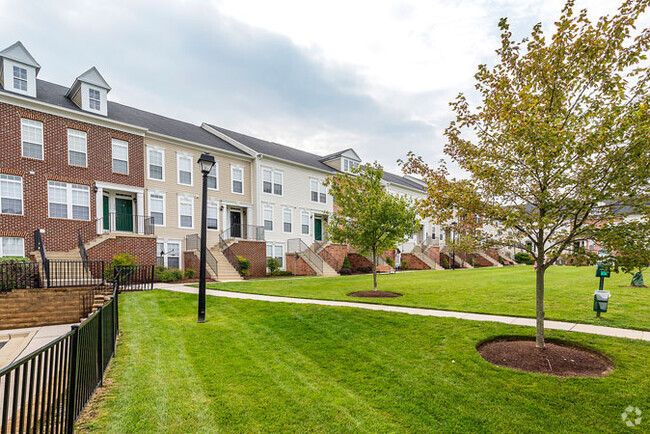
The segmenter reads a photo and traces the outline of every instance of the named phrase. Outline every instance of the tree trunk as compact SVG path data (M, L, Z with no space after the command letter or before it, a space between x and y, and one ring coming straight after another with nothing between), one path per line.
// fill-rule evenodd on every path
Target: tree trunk
M545 268L544 259L541 260L542 264L539 264L540 259L538 253L538 263L536 273L536 344L537 348L545 348L544 327L544 278Z
M373 290L377 292L377 269L376 271L377 263L377 259L376 250L374 247L372 251L372 256L373 260L372 262L373 282Z

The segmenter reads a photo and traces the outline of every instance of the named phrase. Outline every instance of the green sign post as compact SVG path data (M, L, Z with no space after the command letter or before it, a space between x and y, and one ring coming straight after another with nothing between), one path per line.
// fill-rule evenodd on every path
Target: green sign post
M596 313L597 317L600 317L601 312L606 312L608 305L608 301L611 296L610 292L604 290L604 279L610 277L610 271L609 267L599 262L597 265L596 273L596 277L600 277L599 289L595 291L594 296L594 305L593 309Z

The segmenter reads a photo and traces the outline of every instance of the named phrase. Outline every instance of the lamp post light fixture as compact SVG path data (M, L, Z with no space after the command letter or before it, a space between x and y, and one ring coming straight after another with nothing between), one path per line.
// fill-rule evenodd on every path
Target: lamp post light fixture
M215 164L215 159L210 153L203 153L200 157L198 161L202 175L202 206L201 231L200 260L198 302L198 323L205 323L206 288L206 266L207 234L207 176L211 171Z
M455 268L455 252L456 234L456 230L457 222L453 221L451 224L453 228L452 231L452 262L451 266L453 272Z

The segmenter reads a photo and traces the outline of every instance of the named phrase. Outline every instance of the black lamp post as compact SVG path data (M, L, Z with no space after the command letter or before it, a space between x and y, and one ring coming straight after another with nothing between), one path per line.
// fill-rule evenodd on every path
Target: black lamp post
M198 313L198 323L205 323L206 286L206 261L207 227L207 177L215 164L215 159L210 153L203 153L200 157L198 161L202 175L202 206L201 229L200 263Z
M456 228L457 222L453 221L451 224L453 228L452 231L452 262L451 266L452 268L452 272L455 268L455 252L456 232Z

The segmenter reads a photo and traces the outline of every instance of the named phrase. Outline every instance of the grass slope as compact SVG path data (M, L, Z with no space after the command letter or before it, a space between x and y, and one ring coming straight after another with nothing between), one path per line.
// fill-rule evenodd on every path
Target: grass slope
M422 271L379 276L378 287L382 290L403 293L404 297L377 299L351 298L346 295L351 292L372 289L372 275L345 276L328 278L277 279L261 279L242 282L210 283L207 288L272 295L364 302L471 312L531 317L535 317L535 275L532 265L519 267L487 268L451 271ZM598 288L599 279L595 278L595 267L551 267L546 274L546 319L567 321L608 326L650 330L650 288L629 288L630 276L619 274L607 279L605 288L612 293L608 311L599 321L592 310L594 290Z
M207 297L207 324L196 324L196 295L155 291L120 295L122 337L117 349L117 357L108 375L112 385L94 410L95 419L84 422L80 429L101 432L441 432L628 432L619 415L629 405L650 410L650 344L644 342L549 331L550 336L568 339L603 351L615 360L618 368L606 379L565 379L504 369L486 363L474 349L478 343L493 336L511 334L533 334L532 329L496 324L341 308L260 302Z

